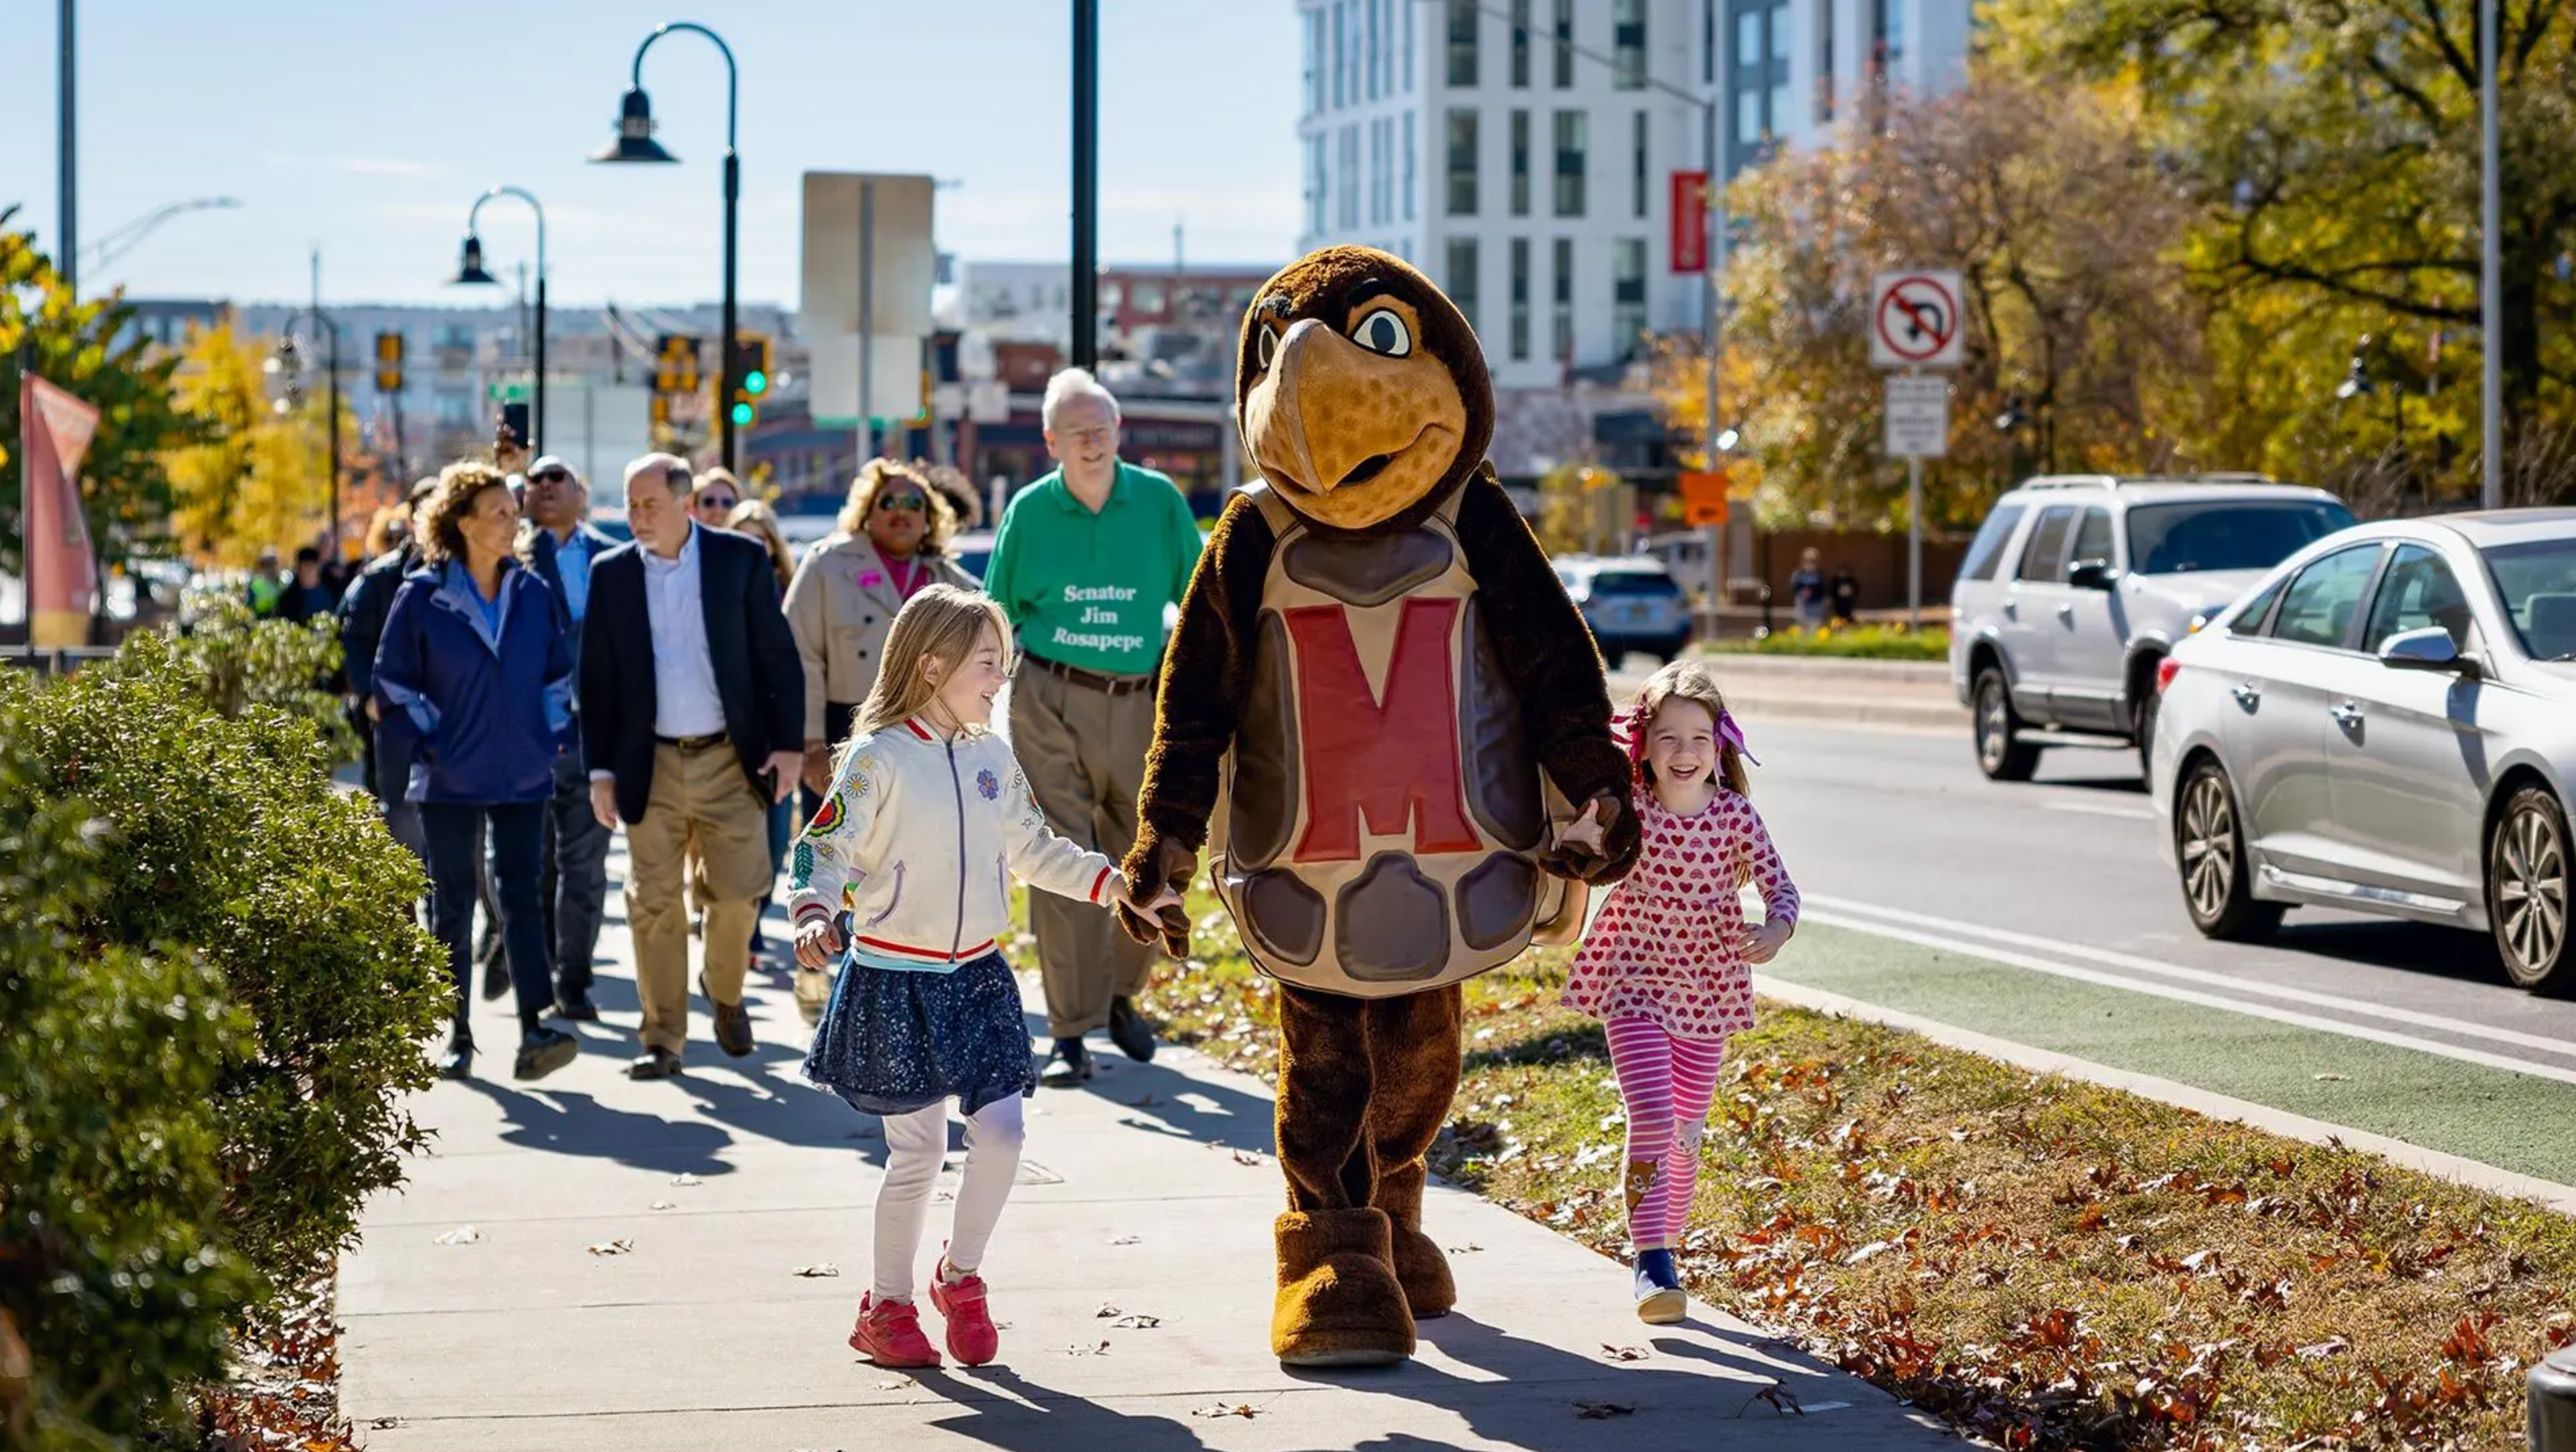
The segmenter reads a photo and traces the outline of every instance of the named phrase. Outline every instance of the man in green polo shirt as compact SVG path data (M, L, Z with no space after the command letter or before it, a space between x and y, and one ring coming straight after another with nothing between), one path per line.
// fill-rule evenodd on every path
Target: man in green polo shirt
M1115 399L1086 370L1068 369L1051 379L1041 404L1046 443L1060 467L1017 494L1002 516L984 586L1018 628L1023 663L1011 683L1011 742L1053 831L1079 845L1121 859L1136 837L1136 802L1154 722L1154 684L1165 640L1165 612L1182 597L1201 550L1201 534L1185 498L1167 476L1119 460L1119 411ZM1092 1076L1083 1035L1106 1024L1116 1045L1137 1061L1150 1060L1155 1042L1132 1002L1148 981L1157 949L1134 942L1098 907L1035 892L1029 900L1054 1047L1043 1082L1065 1088Z

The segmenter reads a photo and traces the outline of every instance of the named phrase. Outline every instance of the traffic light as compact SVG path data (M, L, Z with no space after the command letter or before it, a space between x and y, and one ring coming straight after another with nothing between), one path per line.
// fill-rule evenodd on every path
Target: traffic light
M375 359L375 386L381 394L398 394L404 386L403 368L405 340L401 331L386 330L377 332L374 339Z
M771 380L771 339L765 335L742 335L735 344L732 373L736 385L730 404L732 420L736 427L747 427L756 422L758 403L769 391Z
M654 391L659 394L681 396L693 393L700 387L698 339L690 335L661 334L656 339Z

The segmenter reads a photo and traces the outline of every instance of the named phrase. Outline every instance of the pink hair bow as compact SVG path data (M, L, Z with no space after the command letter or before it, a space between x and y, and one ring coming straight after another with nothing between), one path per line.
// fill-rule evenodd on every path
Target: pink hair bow
M1717 721L1717 732L1721 740L1732 747L1747 760L1758 766L1761 760L1750 751L1741 727L1729 711L1721 709Z

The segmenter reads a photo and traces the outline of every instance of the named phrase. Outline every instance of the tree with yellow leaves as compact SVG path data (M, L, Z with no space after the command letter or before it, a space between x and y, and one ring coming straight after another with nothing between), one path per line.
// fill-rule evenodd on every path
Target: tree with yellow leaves
M319 539L327 522L329 481L322 398L315 396L281 413L268 395L264 365L272 350L267 340L242 336L228 320L209 328L190 328L174 385L180 409L206 421L205 440L171 452L164 461L173 489L172 530L186 550L219 565L239 567L254 563L265 548L285 554ZM344 416L344 450L355 439Z

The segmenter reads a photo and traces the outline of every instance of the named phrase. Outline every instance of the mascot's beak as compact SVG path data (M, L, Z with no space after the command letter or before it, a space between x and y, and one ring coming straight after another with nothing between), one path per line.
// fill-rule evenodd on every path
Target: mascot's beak
M1316 496L1368 481L1421 434L1419 418L1410 410L1394 406L1404 384L1387 374L1390 361L1357 345L1318 319L1297 320L1277 347L1270 369L1244 401L1245 437L1256 465L1275 482Z

